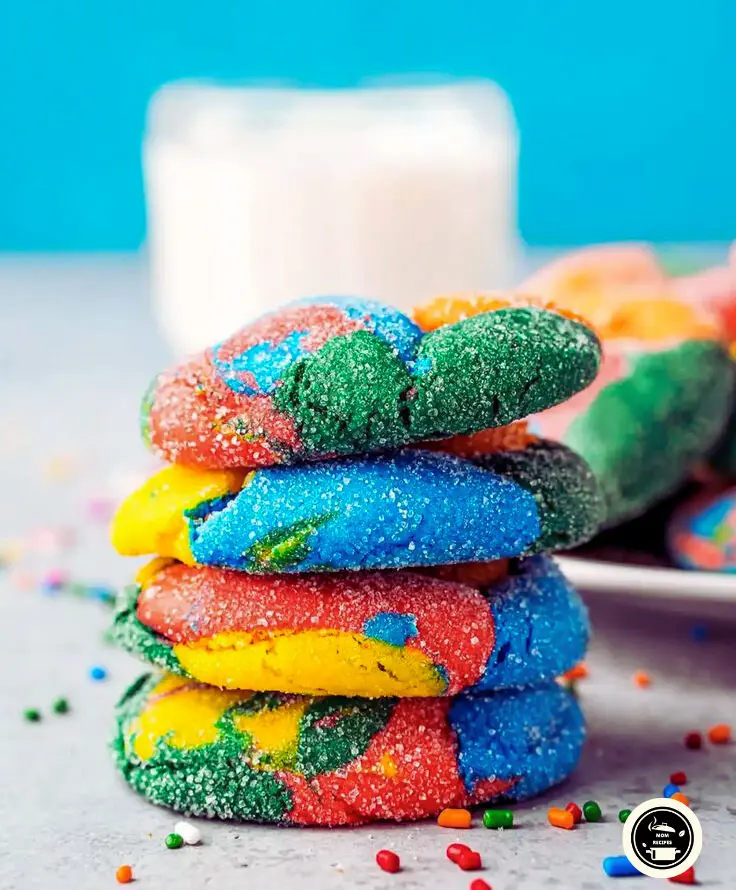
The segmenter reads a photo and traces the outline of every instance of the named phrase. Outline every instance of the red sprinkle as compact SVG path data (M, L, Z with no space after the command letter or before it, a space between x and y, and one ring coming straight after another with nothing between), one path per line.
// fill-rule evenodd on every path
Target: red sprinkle
M470 871L482 869L482 862L480 854L477 851L469 850L462 853L457 860L457 864L463 871Z
M470 884L469 890L492 890L492 888L487 882L482 879L474 879Z
M401 867L399 856L391 850L379 850L376 856L376 862L381 869L386 872L393 873L399 872Z
M461 843L453 843L448 846L446 852L447 858L456 864L463 853L472 852L470 847Z
M582 821L582 810L577 804L573 802L569 802L564 809L572 814L576 824Z
M684 741L686 748L693 750L697 750L701 748L703 742L701 733L695 732L691 732L686 735Z
M675 771L670 776L670 783L680 786L687 784L687 774L683 771Z
M667 879L672 883L687 884L691 885L696 883L694 867L692 866L679 875Z

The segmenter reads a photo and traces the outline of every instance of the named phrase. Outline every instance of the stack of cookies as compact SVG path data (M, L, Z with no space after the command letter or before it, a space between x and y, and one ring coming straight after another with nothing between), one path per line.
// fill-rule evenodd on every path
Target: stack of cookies
M191 815L297 824L329 825L429 817L446 807L528 797L560 781L575 767L584 737L583 719L573 696L555 681L583 656L589 635L584 606L546 553L570 547L595 533L604 505L588 465L567 448L529 436L522 418L566 400L592 382L599 368L600 344L589 328L572 316L523 302L497 300L488 312L425 332L391 307L356 299L317 299L277 311L155 380L143 403L144 439L169 464L122 505L113 523L113 543L122 555L156 555L121 598L112 628L116 642L158 669L138 679L119 702L114 752L125 781L151 801Z

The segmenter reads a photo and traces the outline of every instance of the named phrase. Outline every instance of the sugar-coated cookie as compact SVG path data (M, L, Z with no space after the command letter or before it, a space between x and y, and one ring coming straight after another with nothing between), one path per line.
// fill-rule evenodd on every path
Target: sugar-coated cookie
M382 820L412 820L436 815L441 809L502 799L517 800L538 794L565 778L577 764L584 736L583 718L573 696L553 683L526 690L442 699L424 698L404 699L316 698L270 693L223 691L172 676L145 676L131 687L118 704L114 757L122 775L134 789L155 803L189 815L251 821L309 825L340 825Z
M539 555L510 566L510 575L482 589L409 571L258 576L222 569L194 567L158 560L142 571L138 583L123 593L114 620L112 637L122 647L161 668L218 687L315 695L384 696L444 696L466 691L484 691L529 684L559 676L583 658L589 635L585 606L552 561Z
M112 541L123 555L158 554L193 564L221 566L256 573L355 570L487 561L566 547L595 533L602 517L602 504L595 478L583 461L570 450L552 443L534 442L522 451L484 455L472 461L451 454L414 449L387 454L241 472L192 470L174 465L161 471L121 506L113 522Z
M143 435L157 453L170 462L215 469L264 466L385 449L506 424L569 398L593 380L599 363L599 344L595 335L581 322L538 307L508 305L425 336L413 322L397 310L378 303L349 298L320 298L293 305L263 317L222 343L155 379L143 402L142 421Z
M673 491L712 450L727 421L734 385L734 370L717 321L712 315L662 289L663 275L653 275L651 253L636 246L623 246L620 251L610 248L582 251L552 265L526 284L541 289L543 297L558 300L569 310L587 312L603 342L603 362L594 383L565 402L529 419L530 432L562 442L583 456L599 479L606 501L606 523L612 525L645 511L651 504ZM435 326L457 316L458 305L450 298L416 310L416 318ZM487 297L463 298L459 305L463 317L485 311Z
M736 487L728 490L698 496L681 508L674 516L668 530L668 545L674 561L683 568L719 572L736 573Z

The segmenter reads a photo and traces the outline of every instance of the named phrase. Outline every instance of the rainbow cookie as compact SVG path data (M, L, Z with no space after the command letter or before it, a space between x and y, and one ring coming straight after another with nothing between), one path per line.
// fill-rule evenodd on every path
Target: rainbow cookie
M505 424L563 401L593 381L599 365L599 342L582 322L538 307L508 305L425 336L412 321L393 308L359 299L323 298L290 306L260 319L222 343L155 379L144 400L141 421L145 440L167 461L210 469L265 466L380 450Z
M663 290L663 275L654 276L648 252L634 246L619 254L614 250L581 251L578 260L572 257L551 266L526 284L541 289L543 298L553 298L568 309L588 313L604 344L601 371L592 385L563 403L530 419L528 428L535 434L563 442L586 460L598 478L606 500L606 524L614 524L645 511L649 505L673 491L708 454L717 441L727 419L734 386L734 368L722 339L720 327L713 317ZM415 313L424 326L441 324L458 316L456 301L440 299ZM461 301L463 316L485 311L489 298L482 295ZM617 269L618 256L623 266Z
M308 825L343 825L379 820L414 820L436 815L441 809L503 799L518 800L541 792L565 778L576 767L584 737L582 716L573 696L552 682L534 689L442 699L312 697L217 690L178 677L146 675L134 683L119 703L113 748L117 766L128 784L155 803L189 815L253 821Z
M567 547L594 534L600 524L602 505L595 479L581 458L557 444L534 441L521 451L483 455L472 461L451 454L409 449L391 454L341 459L292 467L277 467L251 471L205 471L173 466L159 472L121 506L113 522L112 541L122 555L158 554L192 564L221 566L256 573L354 570L486 561Z
M732 573L736 573L736 487L725 491L702 494L686 504L675 514L668 529L668 543L670 552L676 564L687 569Z
M549 558L540 556L521 561L506 578L481 588L410 572L388 572L257 576L221 569L194 567L159 560L144 569L137 583L122 596L113 623L113 639L123 648L168 671L217 687L314 695L383 696L449 696L464 691L486 691L534 683L561 675L584 657L589 633L586 612L581 600Z

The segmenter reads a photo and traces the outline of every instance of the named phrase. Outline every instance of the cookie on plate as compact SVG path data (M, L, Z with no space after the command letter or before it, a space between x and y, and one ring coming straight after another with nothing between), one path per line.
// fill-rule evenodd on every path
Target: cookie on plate
M681 507L672 518L667 535L670 553L675 563L683 568L705 571L736 573L736 487L723 491L701 493Z
M315 695L382 697L450 696L463 691L486 691L555 679L583 658L589 635L585 606L551 559L539 555L504 567L507 575L481 588L410 571L258 576L222 569L195 567L158 560L143 569L137 582L122 595L113 623L113 639L124 648L162 669L218 687Z
M544 791L566 777L577 764L584 736L583 719L573 695L552 683L528 690L447 698L369 699L339 697L316 698L279 694L218 690L179 677L146 675L134 683L119 702L113 747L116 763L125 780L137 791L155 803L189 815L253 821L308 825L341 825L380 820L412 820L436 815L443 808L499 800L519 800Z
M600 346L594 333L578 320L539 307L515 306L506 301L494 311L425 335L407 316L383 304L350 298L320 298L296 304L267 315L211 349L156 378L143 401L142 424L144 438L166 461L212 469L266 466L381 450L507 424L567 399L592 381L598 369Z
M158 473L121 505L112 525L113 546L123 555L159 554L193 564L221 566L256 573L356 570L488 561L568 547L595 534L602 517L602 503L596 480L583 460L564 446L533 440L522 450L481 455L472 460L445 453L413 449L386 454L248 471L207 471L171 466Z

